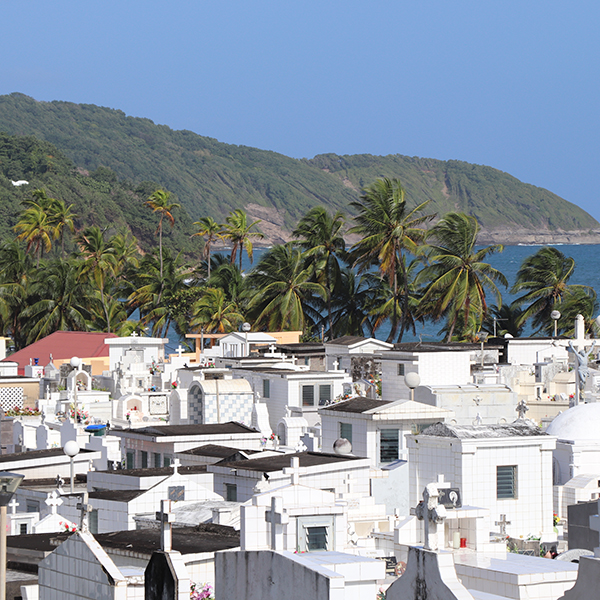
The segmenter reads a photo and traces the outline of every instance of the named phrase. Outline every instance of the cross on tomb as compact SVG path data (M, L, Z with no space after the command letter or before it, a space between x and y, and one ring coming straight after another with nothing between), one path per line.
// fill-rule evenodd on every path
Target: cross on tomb
M8 505L11 509L11 514L16 514L16 509L20 504L15 500L17 499L13 497L11 501Z
M271 550L283 550L283 526L289 523L289 517L283 508L283 499L280 497L271 497L271 509L265 512L265 521L271 523Z
M50 507L51 514L56 514L59 506L62 505L63 501L60 497L60 495L57 490L52 490L54 491L50 492L45 500L45 504Z
M495 525L500 527L500 532L501 536L506 537L507 533L506 532L506 526L511 524L511 522L506 520L506 516L505 514L501 514L500 516L500 520L495 522Z
M161 508L160 512L156 512L156 519L161 522L161 549L165 552L172 552L172 524L175 520L174 515L171 511L171 500L161 500Z
M184 350L180 343L178 347L176 350L178 352L178 356L180 359Z
M173 467L173 474L176 475L178 474L178 469L181 465L180 460L177 458L176 457L173 461L171 466Z
M340 364L338 360L334 360L332 364L333 364L333 369L334 371L338 371L339 364Z
M131 334L131 337L135 337L134 338L139 336L139 334L135 331L134 330Z
M300 464L299 457L296 456L291 458L291 467L285 468L283 473L286 475L291 475L291 485L299 485Z
M437 526L442 523L446 517L446 510L444 506L438 504L439 491L437 483L430 483L425 486L423 493L423 499L414 510L418 520L424 520L424 549L429 550L437 551L438 547L438 543Z
M277 348L275 344L270 344L269 347L270 354L275 354L276 348Z
M80 511L80 520L79 529L82 531L88 531L88 513L92 512L93 508L88 502L88 493L86 492L81 494L77 494L82 500L76 504L76 509Z

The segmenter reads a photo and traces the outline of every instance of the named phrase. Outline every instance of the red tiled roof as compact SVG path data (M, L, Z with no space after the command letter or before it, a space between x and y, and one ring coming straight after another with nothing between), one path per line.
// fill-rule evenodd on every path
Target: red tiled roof
M56 359L69 359L75 356L82 358L109 357L109 347L103 342L107 338L119 337L117 335L98 332L83 332L57 331L44 338L9 356L4 360L19 363L19 371L30 363L30 358L33 365L35 357L39 359L38 364L45 366L50 362L50 354Z

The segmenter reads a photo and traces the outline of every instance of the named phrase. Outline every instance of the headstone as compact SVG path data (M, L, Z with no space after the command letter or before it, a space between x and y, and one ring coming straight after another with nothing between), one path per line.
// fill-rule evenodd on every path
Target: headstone
M283 507L283 499L280 497L271 497L271 509L265 512L265 520L271 524L271 549L276 551L279 550L283 550L283 526L289 522L289 518Z
M79 495L82 500L77 503L76 507L80 512L80 516L79 529L82 531L88 531L88 516L90 512L92 512L93 508L88 502L88 496L87 492Z
M167 553L172 551L172 523L174 520L174 515L171 511L171 500L161 500L161 511L156 513L156 519L161 522L161 549Z
M60 497L60 495L57 490L53 490L53 491L49 493L45 501L45 504L50 507L51 514L56 514L59 506L63 504L63 500Z
M501 514L500 516L500 520L495 522L495 525L500 527L500 533L502 537L506 537L507 533L506 530L506 526L511 524L511 522L506 520L506 516L505 514Z
M416 506L415 513L418 519L424 521L424 549L438 551L438 543L437 526L442 523L446 517L446 508L438 503L439 492L437 483L430 483L425 486L423 493L423 500Z

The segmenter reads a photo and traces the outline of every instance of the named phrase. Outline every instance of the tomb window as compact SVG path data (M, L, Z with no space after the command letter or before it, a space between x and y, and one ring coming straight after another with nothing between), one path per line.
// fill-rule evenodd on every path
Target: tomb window
M134 469L135 467L135 452L133 451L127 451L126 456L126 468L129 469Z
M389 463L398 459L399 453L399 429L382 429L380 432L380 463Z
M26 512L28 513L35 512L39 512L40 510L40 505L38 501L27 500L26 503Z
M298 519L298 547L301 552L314 551L329 551L334 549L333 538L333 517L329 516L323 516L321 517L313 516L311 517L303 517Z
M27 534L28 532L28 527L27 523L20 523L19 526L19 533L22 534Z
M226 497L225 500L233 502L237 502L237 486L236 484L232 484L226 483L225 486Z
M340 438L344 438L350 442L352 445L352 424L348 423L344 423L340 422L339 425L339 436Z
M88 520L88 525L90 533L94 534L98 534L98 509L94 509L89 513Z
M325 405L331 401L331 385L319 385L319 405L321 406Z
M264 379L263 382L263 397L266 398L270 398L270 380L268 379Z
M397 365L397 375L400 376L404 376L405 374L405 365L401 363Z
M171 457L164 455L163 458L163 467L170 467L171 463Z
M146 451L141 451L141 468L147 468L148 466L148 452Z
M517 466L497 466L497 499L512 499L517 498Z
M153 453L154 459L154 467L156 468L160 468L161 466L161 454L159 453Z
M302 406L314 406L315 395L314 390L314 385L302 385Z

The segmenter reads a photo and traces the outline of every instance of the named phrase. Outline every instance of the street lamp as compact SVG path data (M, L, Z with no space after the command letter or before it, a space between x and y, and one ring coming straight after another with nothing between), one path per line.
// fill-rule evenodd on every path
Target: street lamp
M244 322L242 326L242 329L245 333L245 346L246 356L249 356L248 337L248 333L251 329L251 327L250 323L246 322Z
M481 367L483 370L484 366L484 344L487 340L489 336L488 332L482 331L478 332L478 337L481 342Z
M557 337L557 323L561 316L561 313L557 310L553 310L550 315L552 320L554 321L554 337Z
M7 554L6 534L7 524L7 506L23 479L25 475L7 472L0 472L0 600L6 600L6 576Z
M74 494L74 457L79 453L80 449L78 443L74 440L69 440L63 448L64 454L70 457L70 492Z
M404 376L404 380L405 384L410 389L411 397L410 396L411 401L414 401L414 389L419 386L420 382L420 375L416 372L409 372Z

